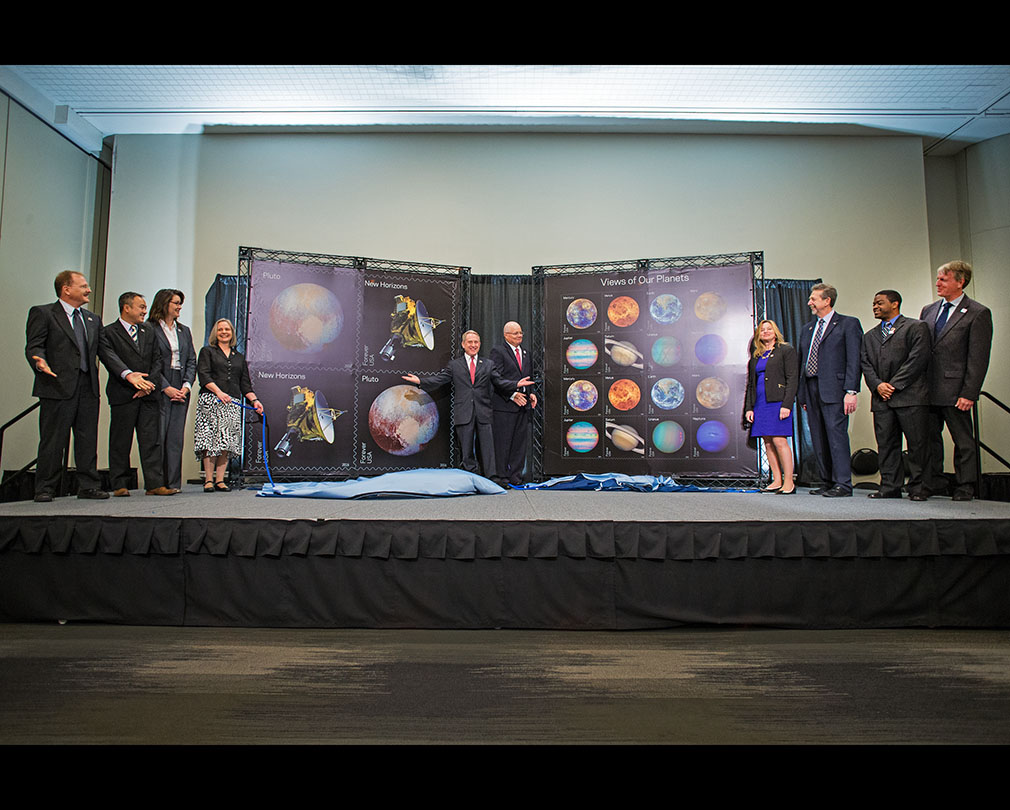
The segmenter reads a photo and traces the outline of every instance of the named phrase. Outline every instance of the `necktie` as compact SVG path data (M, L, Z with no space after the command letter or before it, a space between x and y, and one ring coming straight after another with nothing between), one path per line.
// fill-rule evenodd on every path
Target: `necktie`
M73 317L73 328L80 353L80 371L87 373L89 369L88 364L86 340L86 333L83 323L83 319L79 309L75 309Z
M941 308L941 312L935 324L934 333L935 337L938 337L942 331L947 321L952 304L949 302L944 302Z
M469 361L469 370L470 374L471 384L475 384L475 358L470 356Z
M807 376L815 376L817 372L817 362L819 346L822 337L824 325L824 320L820 319L812 341L809 355L806 366L806 372Z
M138 342L137 332L137 328L135 324L130 324L129 329L129 333L133 341L136 343Z
M882 342L886 340L894 331L894 325L888 321L884 321L881 325L881 336Z
M522 371L522 364L521 353L520 349L516 346L515 353L516 357L518 366L520 371Z

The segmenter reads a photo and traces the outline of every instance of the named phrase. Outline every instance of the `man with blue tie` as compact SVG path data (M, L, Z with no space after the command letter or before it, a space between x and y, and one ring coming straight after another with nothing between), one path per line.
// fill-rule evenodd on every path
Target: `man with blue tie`
M860 386L862 329L859 319L835 312L837 290L831 285L820 283L812 287L808 304L815 318L802 327L799 341L802 370L797 400L808 415L812 443L822 484L809 493L828 497L850 497L852 493L850 448L848 434L848 418L856 409Z
M929 461L924 479L925 486L933 493L946 494L949 485L943 474L944 452L942 434L944 423L950 432L954 445L955 488L952 499L956 501L970 501L976 494L976 452L972 427L971 410L980 393L989 364L993 330L991 310L964 294L964 287L971 281L972 267L960 260L946 263L937 270L936 289L940 299L923 308L919 318L929 327L932 338L932 351L929 369Z

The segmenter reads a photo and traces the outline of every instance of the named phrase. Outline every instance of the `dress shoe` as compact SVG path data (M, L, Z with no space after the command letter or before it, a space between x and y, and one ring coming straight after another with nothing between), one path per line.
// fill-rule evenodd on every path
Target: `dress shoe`
M914 501L920 502L927 501L929 496L923 492L917 492L909 494L909 500Z
M34 497L34 502L39 503L48 503L53 502L54 498L50 492L45 491L37 493Z
M114 497L130 497L130 492L127 488L123 487L117 489L112 493Z
M973 500L973 493L970 491L958 490L954 492L952 497L952 501L956 501L965 502Z
M825 497L833 498L838 497L852 497L852 492L839 486L834 486L821 494Z
M795 487L792 489L787 491L783 489L778 490L776 494L785 495L796 494L796 489Z
M901 496L900 492L896 493L887 493L880 491L875 492L871 492L868 496L868 498L875 499L901 499Z
M165 486L147 490L146 495L167 496L177 494L179 490L172 489Z
M814 495L823 495L830 488L826 486L822 486L820 487L809 490L809 494Z
M95 488L90 489L85 489L78 491L77 496L78 499L91 499L98 500L110 498L110 494L103 490Z

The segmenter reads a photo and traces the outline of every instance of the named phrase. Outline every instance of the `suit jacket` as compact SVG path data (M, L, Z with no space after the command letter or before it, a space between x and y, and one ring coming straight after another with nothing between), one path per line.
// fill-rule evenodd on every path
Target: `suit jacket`
M931 360L928 371L930 404L938 406L954 406L959 396L977 402L989 364L993 330L992 315L988 308L965 296L959 306L951 311L939 337L932 336L942 301L938 300L921 309L920 319L926 323L931 341Z
M767 402L781 402L783 407L793 409L799 385L799 363L796 349L786 342L776 346L768 357L765 372L765 397ZM755 405L757 376L756 369L758 358L751 356L748 368L747 385L745 397L745 411L753 410Z
M178 321L176 323L179 346L179 359L183 382L189 382L192 389L195 383L197 370L196 354L190 329ZM159 372L162 378L159 384L159 391L170 385L172 353L171 346L159 322L152 321L147 324L152 328L157 339L162 358L162 364Z
M480 423L490 423L492 419L492 387L510 395L515 391L515 384L503 379L495 370L493 364L488 360L478 357L474 383L471 383L467 360L465 356L452 359L446 368L436 374L421 377L420 388L430 392L450 382L453 389L453 425L463 425L473 421Z
M825 403L842 403L846 391L860 391L860 382L862 329L858 318L842 315L835 311L822 336L818 352L818 387L820 398ZM806 387L805 366L818 319L814 318L802 327L800 332L799 349L800 382L798 396L801 405L810 404Z
M26 326L26 357L35 374L33 396L52 399L68 399L76 392L80 365L80 352L73 329L61 303L57 301L51 304L35 306L30 309ZM81 308L86 335L87 356L92 392L95 397L99 396L99 387L97 355L102 324L99 315ZM57 376L53 377L37 370L32 355L42 357Z
M900 316L895 321L895 330L886 340L882 340L880 326L875 327L864 334L862 342L861 363L864 377L871 394L871 411L918 405L925 406L928 401L927 367L930 355L930 339L928 326L922 321ZM876 390L881 382L892 384L896 389L889 400L884 400Z
M515 354L512 346L506 343L494 346L491 351L490 358L496 372L504 379L513 379L517 381L530 374L530 358L528 352L520 346L522 361L522 370L517 364ZM520 406L508 398L501 395L498 390L494 390L492 394L493 411L516 412L532 407L529 402L524 406Z
M147 373L148 379L158 385L161 379L162 357L155 331L160 328L147 323L137 324L138 337L135 343L118 319L102 328L99 346L99 356L109 372L106 391L110 405L121 405L132 401L137 389L120 375L126 370ZM154 393L147 395L157 402Z

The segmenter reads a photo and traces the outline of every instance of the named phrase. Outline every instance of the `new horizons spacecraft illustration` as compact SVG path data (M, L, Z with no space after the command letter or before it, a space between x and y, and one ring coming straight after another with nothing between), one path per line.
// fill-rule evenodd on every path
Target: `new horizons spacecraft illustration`
M291 456L291 441L296 437L301 441L325 441L331 445L334 441L334 432L333 421L347 411L329 408L323 393L300 386L293 386L291 390L292 396L291 404L287 408L287 430L284 436L274 449L281 456Z
M423 303L404 295L395 295L394 310L391 314L391 336L379 353L386 361L392 361L395 357L394 343L398 338L404 347L424 347L430 350L434 350L434 329L444 321L429 316Z

